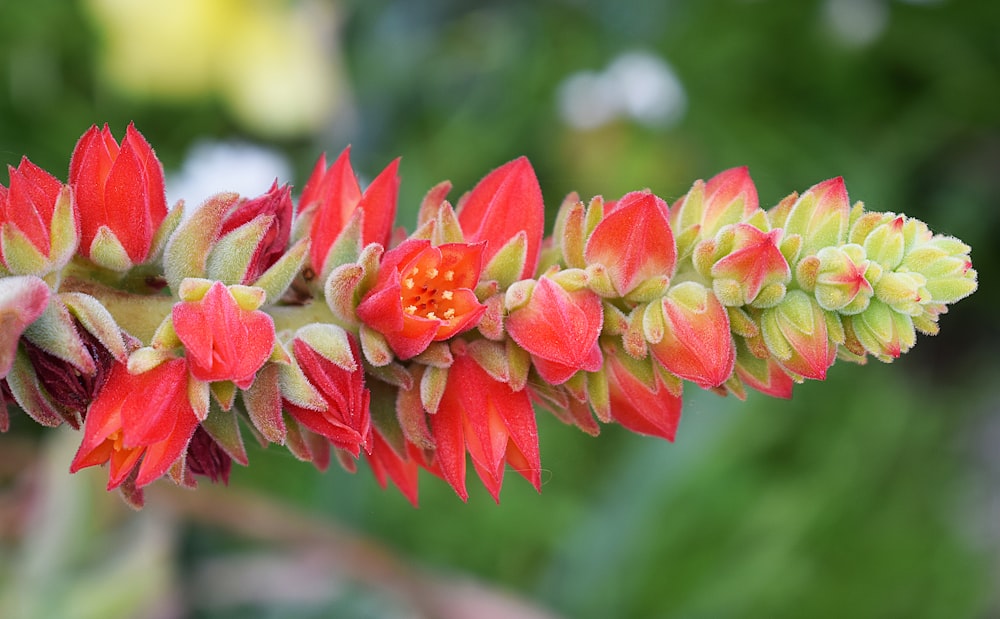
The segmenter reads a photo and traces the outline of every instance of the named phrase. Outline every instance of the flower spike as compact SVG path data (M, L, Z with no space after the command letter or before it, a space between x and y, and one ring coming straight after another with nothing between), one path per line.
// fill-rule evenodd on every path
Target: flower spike
M672 206L648 190L627 192L618 201L569 193L559 209L551 237L543 238L544 202L533 167L519 157L486 174L453 208L447 199L452 183L443 180L424 195L413 233L393 228L400 186L399 159L391 161L363 191L345 148L331 165L321 155L295 203L292 187L276 183L254 199L220 192L187 214L166 208L161 165L147 140L130 123L120 143L106 126L87 129L73 151L67 184L22 158L0 193L0 429L9 426L8 411L19 409L41 425L83 429L70 471L106 464L109 489L118 488L128 504L141 507L144 487L163 477L191 489L203 478L227 483L233 463L250 464L241 427L324 471L334 459L350 472L365 458L381 487L391 482L416 506L421 472L443 479L464 502L468 461L493 499L498 500L508 465L540 490L541 466L535 404L593 436L611 422L634 432L673 441L677 437L685 383L743 399L749 389L788 399L796 382L824 379L835 359L893 361L915 345L918 333L936 334L949 307L979 287L968 245L901 213L866 211L862 203L850 204L843 178L822 181L763 210L747 167L732 168L695 184Z

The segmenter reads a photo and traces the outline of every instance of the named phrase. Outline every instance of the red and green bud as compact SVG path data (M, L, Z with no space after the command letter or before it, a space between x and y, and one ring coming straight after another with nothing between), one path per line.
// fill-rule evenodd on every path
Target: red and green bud
M285 403L285 408L297 421L310 430L326 438L338 448L348 451L356 457L362 449L371 450L370 392L365 388L364 371L361 363L358 345L353 336L343 333L344 343L338 346L325 341L317 349L304 339L297 337L292 341L292 352L305 377L322 399L322 409L303 407L289 401ZM320 338L312 337L313 342Z
M829 367L835 360L836 346L830 340L827 322L829 318L813 297L800 290L794 290L789 292L777 306L763 310L760 317L761 334L769 352L782 367L795 375L810 379L823 380Z
M82 136L74 150L70 164L69 177L79 217L81 234L79 253L101 267L121 272L146 261L153 245L154 236L167 215L167 209L162 166L150 145L132 124L128 125L125 137L119 145L106 124L101 130L95 125Z
M9 166L10 188L0 185L0 265L14 275L44 275L62 268L73 256L79 242L79 231L70 189L50 174L23 157L17 168Z
M698 240L713 238L722 227L742 221L758 210L759 206L757 191L746 167L737 167L722 172L714 176L706 183L700 180L695 183L686 195L679 199L670 209L670 219L675 235L679 235L677 244L679 257L686 257Z
M208 276L228 283L252 285L266 271L282 257L288 247L293 211L290 186L286 185L279 187L276 180L266 193L253 199L241 199L234 204L222 219L217 241L208 258Z
M662 338L657 341L649 341L649 349L656 360L672 374L695 383L704 388L715 387L725 382L732 373L735 354L728 313L713 291L695 282L684 282L671 288L665 297L648 311L659 311L662 315Z
M814 254L824 247L836 246L844 242L848 229L851 211L845 184L840 176L814 185L795 200L785 200L769 212L769 217L774 227L783 227L786 235L798 235L802 240L800 255L805 256Z
M508 294L508 307L510 313L506 321L507 332L514 341L531 355L532 363L544 380L551 384L563 383L580 370L592 372L601 368L602 356L597 341L603 325L603 306L600 298L588 288L567 290L550 277L544 276L535 283L528 297L515 305L511 300L515 295Z
M539 258L544 225L544 204L540 188L532 166L526 158L520 157L494 170L485 177L467 194L462 197L457 206L458 218L466 242L473 243L486 241L483 257L484 264L488 264L498 252L520 233L524 232L526 244L524 263L518 276L523 279L534 275Z
M716 295L725 306L753 305L759 307L775 305L784 295L786 286L791 278L791 270L780 249L782 229L764 231L748 223L738 223L723 227L714 239L704 241L697 246L693 256L694 264L699 271L711 278Z

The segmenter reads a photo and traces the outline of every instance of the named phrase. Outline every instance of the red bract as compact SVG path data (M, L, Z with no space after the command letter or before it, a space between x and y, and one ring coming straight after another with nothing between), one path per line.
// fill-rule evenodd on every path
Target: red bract
M266 193L258 197L240 202L223 220L219 236L223 236L259 217L267 217L271 219L263 238L259 243L241 283L250 284L257 280L263 272L277 261L286 250L289 240L293 210L290 187L286 185L279 187L276 180Z
M135 375L129 374L125 364L115 364L108 380L91 405L85 423L83 440L70 467L71 472L95 465L109 463L108 490L118 487L135 471L135 485L140 488L162 476L183 454L197 426L197 420L187 397L187 369L184 359L175 359L164 363L146 372Z
M401 359L408 359L424 351L432 341L442 341L475 326L486 308L478 300L473 291L479 280L482 267L483 244L452 243L433 247L429 241L412 239L404 242L384 255L376 284L364 297L355 311L360 320L383 335L395 354Z
M328 169L325 154L320 157L303 189L299 204L302 213L315 209L310 231L311 244L310 255L313 268L317 271L323 270L328 251L358 208L364 212L362 244L377 243L387 247L395 216L399 184L398 159L391 162L374 180L363 194L349 160L350 148L346 148Z
M650 349L655 358L668 370L675 375L695 383L704 388L716 387L726 381L732 373L735 361L735 351L727 312L712 291L694 282L684 282L672 288L661 302L665 326L662 340L650 344Z
M275 340L273 319L263 311L243 309L225 285L215 281L200 300L178 302L172 309L173 326L178 337L184 345L191 373L197 379L203 381L232 381L242 389L248 388L253 381L256 373L271 354Z
M506 322L507 331L514 341L531 354L532 362L543 379L550 384L559 384L566 381L579 370L595 371L601 368L602 356L597 340L603 325L603 309L600 298L587 288L574 291L567 291L548 277L542 277L536 284L527 303L511 312Z
M292 346L294 355L305 376L322 397L326 404L325 410L315 410L299 406L289 402L284 403L287 411L305 427L327 438L337 447L359 456L360 448L371 449L372 432L370 414L370 394L364 384L364 369L360 362L358 346L353 336L347 335L355 364L354 369L346 369L324 357L300 339L295 339Z
M758 209L759 203L757 191L746 166L726 170L714 176L706 183L697 182L691 192L676 202L671 209L671 221L678 232L692 225L699 225L702 238L711 238L725 225L735 223L744 219Z
M520 157L494 170L480 181L458 204L458 218L467 242L487 241L483 259L486 264L507 243L522 231L526 234L527 245L526 258L520 277L525 278L531 277L537 267L544 226L544 203L536 175L527 158Z
M457 345L455 360L449 371L447 383L437 412L429 417L431 431L436 445L435 460L444 478L464 501L468 496L465 484L466 466L466 448L472 457L473 465L490 494L498 501L507 462L540 492L540 463L535 415L526 390L514 392L508 384L496 381Z
M9 189L0 184L0 227L3 231L3 237L7 237L15 230L20 233L44 256L49 256L51 248L51 226L56 204L64 185L52 175L23 157L17 168L8 166L10 181ZM7 243L1 243L0 248L0 258L5 266L9 264L5 256Z
M667 206L663 200L648 192L633 192L614 203L608 203L604 218L597 226L589 238L585 250L585 258L588 264L601 264L605 266L612 283L620 296L625 296L649 278L672 276L676 259L676 250L672 230L668 221Z
M93 125L81 138L75 148L70 162L69 183L73 190L80 218L81 234L80 253L90 259L96 248L93 241L108 242L113 236L133 264L141 263L147 258L154 235L167 213L162 165L146 140L130 122L120 146L106 124L102 130Z

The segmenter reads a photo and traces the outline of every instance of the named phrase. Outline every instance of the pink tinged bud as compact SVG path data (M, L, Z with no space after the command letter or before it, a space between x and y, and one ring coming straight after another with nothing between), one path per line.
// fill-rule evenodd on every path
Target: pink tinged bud
M782 367L796 375L811 379L824 380L829 367L835 360L836 346L831 343L824 311L814 299L801 290L794 290L789 292L779 305L762 311L760 322L761 330L766 347Z
M177 336L184 345L192 376L201 381L232 381L243 390L253 383L255 375L271 354L275 341L273 319L260 310L243 308L229 288L220 282L214 282L200 299L178 302L172 309L173 326Z
M252 284L283 255L288 244L293 213L293 206L290 187L286 185L279 187L276 180L266 193L253 199L240 201L228 212L222 221L219 233L220 243L224 243L226 236L239 230L245 226L252 229L259 227L259 231L255 230L253 252L245 266L241 265L243 272L241 280L232 283ZM259 223L255 227L252 222Z
M827 247L820 250L815 257L814 293L820 306L826 311L837 311L843 314L854 314L865 310L874 292L873 288L868 278L869 272L873 275L881 273L878 267L871 268L870 262L866 259L864 249L857 244L846 244L838 247ZM807 264L808 258L800 264Z
M791 208L784 223L785 233L789 235L796 234L802 237L802 255L814 254L822 248L840 245L846 237L851 208L843 178L837 177L815 185L801 195Z
M49 288L43 280L34 276L10 276L0 278L0 350L0 379L5 378L13 366L20 337L26 328L43 314L48 304L50 293Z
M603 264L618 295L623 298L648 279L673 275L676 258L676 250L672 231L667 216L667 206L663 200L649 192L633 192L625 196L606 211L604 219L597 225L587 242L584 255L587 264Z
M436 446L435 460L443 477L464 501L468 497L465 484L466 450L471 454L474 467L490 494L498 501L504 474L505 462L509 464L540 492L541 470L535 414L526 390L515 392L506 384L495 380L468 355L456 351L455 361L449 371L448 382L436 414L430 416L430 426Z
M532 362L543 379L550 384L563 384L581 369L590 372L599 370L603 361L597 341L603 325L603 309L601 299L589 289L583 288L569 292L548 277L542 277L535 285L527 302L513 310L507 318L506 327L509 334L516 343L531 354Z
M478 301L473 291L480 277L484 244L451 243L434 247L429 241L412 239L385 253L375 285L362 299L356 310L357 317L369 327L382 335L398 358L409 359L424 351L432 341L443 341L476 325L487 308Z
M712 291L695 282L684 282L671 288L659 304L663 314L663 337L659 342L649 343L649 348L656 360L665 368L678 377L694 382L704 388L716 387L725 382L733 372L735 353L728 314L725 308Z
M752 303L766 286L783 286L788 283L791 277L790 267L779 248L782 235L781 228L765 232L749 224L739 223L734 225L721 235L728 237L724 243L732 247L731 251L712 265L710 272L718 294L729 282L738 294L732 295L721 295L726 305L740 306Z
M321 156L304 187L299 203L301 212L314 211L309 234L311 240L310 257L314 270L324 272L328 253L356 210L363 211L362 245L377 243L388 246L397 206L399 182L398 169L399 159L394 160L376 177L363 194L349 160L350 148L346 148L331 166L327 169L325 155Z
M688 194L677 201L671 209L671 218L675 231L682 231L694 226L699 226L701 238L711 238L725 225L736 223L746 218L760 207L757 191L746 167L738 167L726 170L714 176L706 183L698 181Z
M148 256L154 235L167 214L162 165L146 140L130 122L120 147L106 124L102 130L93 125L81 138L74 150L70 164L69 183L73 191L80 217L81 237L80 253L104 266L116 267L122 270L132 265L106 263L116 256L132 264L142 263Z
M669 390L660 377L659 373L653 370L648 361L643 362L630 358L619 346L607 345L604 349L611 415L618 423L634 432L660 437L670 441L674 440L681 415L682 398Z
M135 471L135 485L141 488L162 476L184 453L197 426L197 419L187 399L187 371L185 360L176 359L164 363L149 371L135 375L130 374L124 364L116 364L112 369L108 380L91 405L84 428L84 437L70 468L71 473L98 464L109 463L109 490L118 487Z
M541 191L534 171L527 158L521 157L499 167L488 174L458 203L458 219L467 242L487 241L483 259L486 264L514 237L522 230L526 235L526 246L525 261L520 274L520 279L531 277L538 263L544 226L544 204Z
M301 339L295 338L292 345L293 353L306 378L322 398L325 408L321 410L306 408L289 402L285 403L286 410L300 423L310 430L327 438L337 447L358 456L361 449L371 450L371 439L370 394L364 383L364 370L361 364L359 347L353 336L347 335L354 367L345 367L343 360L337 363L323 355Z

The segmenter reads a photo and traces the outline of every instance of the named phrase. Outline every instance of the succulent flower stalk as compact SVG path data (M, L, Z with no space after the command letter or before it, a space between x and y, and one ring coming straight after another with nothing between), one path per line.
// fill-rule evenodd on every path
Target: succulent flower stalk
M804 379L823 380L834 360L896 359L915 345L918 333L937 334L942 314L978 287L968 245L905 215L851 206L843 178L826 180L763 209L747 168L734 168L699 182L671 205L646 189L616 199L567 197L559 208L552 236L545 237L543 195L530 162L520 157L490 172L451 206L447 181L425 194L414 231L393 230L399 194L399 160L392 161L362 190L345 149L329 167L322 155L300 194L276 183L258 197L219 192L187 214L166 207L161 166L147 140L130 123L120 144L107 128L90 127L73 150L67 184L23 158L0 193L0 431L9 428L8 404L46 427L66 423L83 431L71 471L104 464L110 489L118 488L132 505L142 505L142 488L163 477L192 488L199 478L227 482L233 462L249 464L242 433L286 447L294 456L324 470L333 459L352 471L365 460L383 488L391 482L416 506L421 471L442 479L465 501L468 463L496 501L509 466L540 491L541 463L536 416L541 408L595 436L606 423L672 441L678 435L685 383L742 398L748 388L786 399Z

